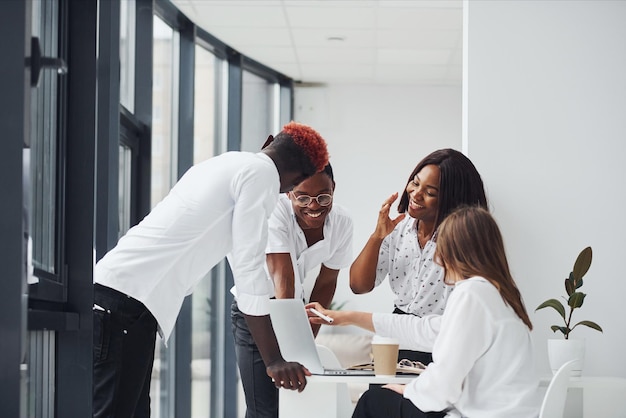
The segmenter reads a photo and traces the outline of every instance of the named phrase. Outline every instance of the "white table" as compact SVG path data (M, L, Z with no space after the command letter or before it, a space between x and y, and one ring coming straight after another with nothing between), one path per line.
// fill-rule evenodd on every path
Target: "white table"
M406 384L417 376L407 375L385 378L380 378L373 376L325 376L315 375L307 378L307 386L304 391L300 393L283 389L279 390L279 418L348 418L352 415L353 407L348 390L347 384L394 383ZM569 418L626 418L626 378L616 377L576 377L570 379L570 386L571 392L566 405L565 416ZM547 388L551 378L547 376L541 380L540 385L543 389Z
M315 375L307 378L307 385L304 391L300 392L282 389L279 392L279 418L349 418L352 414L353 408L347 384L380 384L395 383L406 384L418 376L414 375L400 375L393 377L359 376L340 376Z

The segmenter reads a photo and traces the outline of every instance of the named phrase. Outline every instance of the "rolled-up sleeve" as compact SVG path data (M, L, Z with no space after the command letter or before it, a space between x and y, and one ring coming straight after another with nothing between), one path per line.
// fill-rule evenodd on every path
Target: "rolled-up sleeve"
M275 207L278 196L279 180L277 172L257 172L247 171L233 181L233 192L235 199L232 224L233 238L233 246L228 258L233 273L235 285L237 289L237 300L239 309L246 314L258 316L269 314L269 296L271 292L271 287L264 266L266 261L265 252L268 234L268 218Z

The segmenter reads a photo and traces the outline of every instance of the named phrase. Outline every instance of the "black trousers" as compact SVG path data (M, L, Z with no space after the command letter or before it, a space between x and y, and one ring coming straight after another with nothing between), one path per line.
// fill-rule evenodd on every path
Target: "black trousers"
M235 351L246 402L246 418L278 418L278 391L271 379L267 374L266 367L247 325L244 315L238 308L236 301L231 304L231 313L232 329L235 347Z
M154 317L142 303L111 288L94 284L94 323L93 376L94 380L93 411L93 418L150 418L150 400L149 393L155 346L157 325Z
M446 416L446 411L438 412L423 412L416 407L411 401L394 391L380 387L372 387L361 396L355 408L352 418L379 418L383 417L388 418L442 418Z

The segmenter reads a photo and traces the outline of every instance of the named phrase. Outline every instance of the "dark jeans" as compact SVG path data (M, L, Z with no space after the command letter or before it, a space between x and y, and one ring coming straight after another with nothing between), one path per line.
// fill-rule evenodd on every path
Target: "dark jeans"
M94 307L94 321L93 376L94 380L93 411L93 418L150 418L150 404L149 389L154 357L157 324L153 316L142 303L111 288L94 284L94 303L105 310Z
M245 418L278 418L278 391L271 379L267 374L264 362L250 332L243 314L238 308L236 301L231 304L231 317L236 356L244 391L247 408Z
M413 361L419 361L425 365L427 365L432 362L432 353L418 351L406 350L399 350L398 361L403 359L407 359ZM395 314L400 314L409 315L405 312L396 307L393 312Z
M353 413L352 418L379 418L383 417L388 418L444 418L447 412L423 412L416 407L411 401L394 391L380 387L373 387L363 393L358 402Z

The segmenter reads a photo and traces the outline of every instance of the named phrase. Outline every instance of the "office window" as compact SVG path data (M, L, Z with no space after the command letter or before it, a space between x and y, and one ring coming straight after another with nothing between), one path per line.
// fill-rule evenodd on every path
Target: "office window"
M31 104L32 108L31 121L30 158L32 190L31 228L32 240L32 255L34 267L44 273L47 278L59 281L57 265L57 197L58 193L57 174L59 136L58 124L59 75L53 71L41 71L37 88L31 89ZM33 11L32 36L38 39L42 56L57 57L59 53L58 19L59 11L58 1L32 2Z
M160 80L158 87L153 86L153 114L159 116L152 119L152 131L153 137L159 140L152 142L151 169L151 208L164 198L176 181L177 169L178 95L179 33L157 16L153 17L153 80ZM174 416L175 401L174 396L174 352L176 345L175 331L166 346L158 339L155 353L154 372L150 392L151 400L152 416L156 418Z
M63 273L62 268L63 217L60 211L59 198L62 194L64 157L61 153L65 140L63 131L65 86L59 72L41 69L37 87L31 88L30 136L25 144L24 163L29 166L28 183L25 187L25 201L30 217L26 232L30 234L30 255L35 276L29 278L29 296L32 301L38 300L65 302ZM55 357L56 335L55 331L29 331L26 344L25 371L28 377L24 382L24 409L27 416L52 417L55 406L56 361ZM44 2L32 1L31 36L37 40L42 57L61 57L64 46L60 34L59 22L61 13L58 0Z
M216 81L217 79L216 74L218 59L210 52L201 46L195 45L195 54L194 123L194 140L193 144L194 154L194 164L207 159L215 155L215 142L216 128L215 124L216 114Z
M243 75L242 98L242 139L241 150L255 152L260 150L268 135L279 133L275 130L278 123L274 122L276 113L275 105L277 102L277 97L275 88L275 84L249 71L244 70Z
M280 96L279 103L280 101L279 110L279 116L278 118L279 122L278 131L286 124L292 120L292 111L291 113L292 105L292 89L286 86L281 85L279 92Z
M134 87L135 73L135 34L136 24L135 15L136 5L135 0L125 0L120 3L120 77L120 102L129 112L134 113L135 85Z
M159 140L152 142L152 174L153 178L151 190L151 203L153 207L167 194L176 180L176 144L178 101L178 58L179 54L178 41L178 33L155 15L153 30L153 64L154 80L161 80L160 88L153 88L153 122L152 131L153 137ZM160 181L154 181L158 176L154 173L161 173Z
M191 336L192 346L192 417L207 417L211 415L211 375L213 371L211 363L216 360L213 351L215 337L212 332L212 324L215 320L217 301L214 297L215 285L219 268L215 268L197 286L192 295L192 332ZM195 48L194 95L194 121L193 160L195 164L210 158L218 152L216 138L218 134L216 111L216 99L220 96L218 80L221 60L205 48L196 44Z
M130 227L131 217L132 181L132 152L131 148L123 144L119 144L119 182L118 189L119 197L118 204L118 224L119 228L118 233L118 237L122 236L127 232Z

